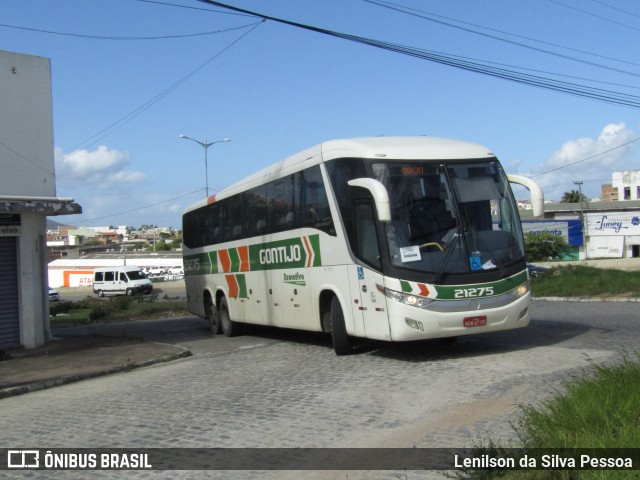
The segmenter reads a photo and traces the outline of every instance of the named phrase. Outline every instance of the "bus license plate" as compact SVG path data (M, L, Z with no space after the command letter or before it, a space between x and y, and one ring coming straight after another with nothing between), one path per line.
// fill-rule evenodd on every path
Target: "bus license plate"
M473 327L486 325L487 320L487 316L485 315L481 315L483 316L479 316L465 317L463 320L463 326L466 327Z

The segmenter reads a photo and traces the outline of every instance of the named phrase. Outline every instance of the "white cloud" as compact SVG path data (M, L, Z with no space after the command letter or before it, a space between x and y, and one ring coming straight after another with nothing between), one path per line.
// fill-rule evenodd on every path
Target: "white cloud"
M114 149L110 150L102 144L95 151L78 150L68 154L63 153L61 149L56 149L55 154L57 179L61 185L85 184L90 183L93 188L107 188L119 184L141 183L147 178L143 172L133 171L125 169L131 161L129 153Z
M533 177L543 188L546 199L559 200L565 192L579 189L573 182L578 181L584 182L581 186L583 193L588 197L599 197L602 184L611 183L611 172L616 171L638 169L640 165L636 162L631 161L632 145L621 146L633 139L634 133L626 127L624 123L613 123L605 126L596 139L586 137L567 141L545 162L531 169L527 175Z

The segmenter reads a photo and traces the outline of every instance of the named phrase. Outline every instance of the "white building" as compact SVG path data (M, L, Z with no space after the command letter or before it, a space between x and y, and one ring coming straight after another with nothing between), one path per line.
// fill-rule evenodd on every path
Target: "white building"
M617 193L617 198L619 201L640 200L640 171L634 171L612 172L612 187Z
M49 312L47 286L46 240L46 216L81 213L81 207L68 198L57 198L53 142L52 97L49 59L10 52L0 51L0 187L0 349L15 346L35 348L50 340Z
M573 240L568 243L578 247L579 259L620 258L636 258L640 259L640 201L628 201L616 201L608 202L561 204L545 206L545 221L568 222Z

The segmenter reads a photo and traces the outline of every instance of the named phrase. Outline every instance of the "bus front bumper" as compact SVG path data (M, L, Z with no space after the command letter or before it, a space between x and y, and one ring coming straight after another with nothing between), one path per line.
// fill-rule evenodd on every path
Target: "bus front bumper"
M409 341L436 338L442 338L500 331L525 327L529 324L531 315L530 310L531 294L528 292L519 298L514 298L509 295L503 295L481 299L454 301L436 301L425 308L418 308L392 301L387 301L390 323L390 335L392 341Z

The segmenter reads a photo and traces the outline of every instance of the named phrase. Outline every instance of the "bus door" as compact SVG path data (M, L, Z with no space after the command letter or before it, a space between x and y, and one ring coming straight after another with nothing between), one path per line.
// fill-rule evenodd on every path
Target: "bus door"
M352 298L353 316L355 320L355 335L378 339L390 339L389 324L387 316L386 299L385 295L378 290L377 285L384 285L384 276L378 272L382 269L380 248L376 232L376 224L374 208L372 201L359 199L355 201L354 208L355 252L358 259L358 264L349 266L349 274Z

